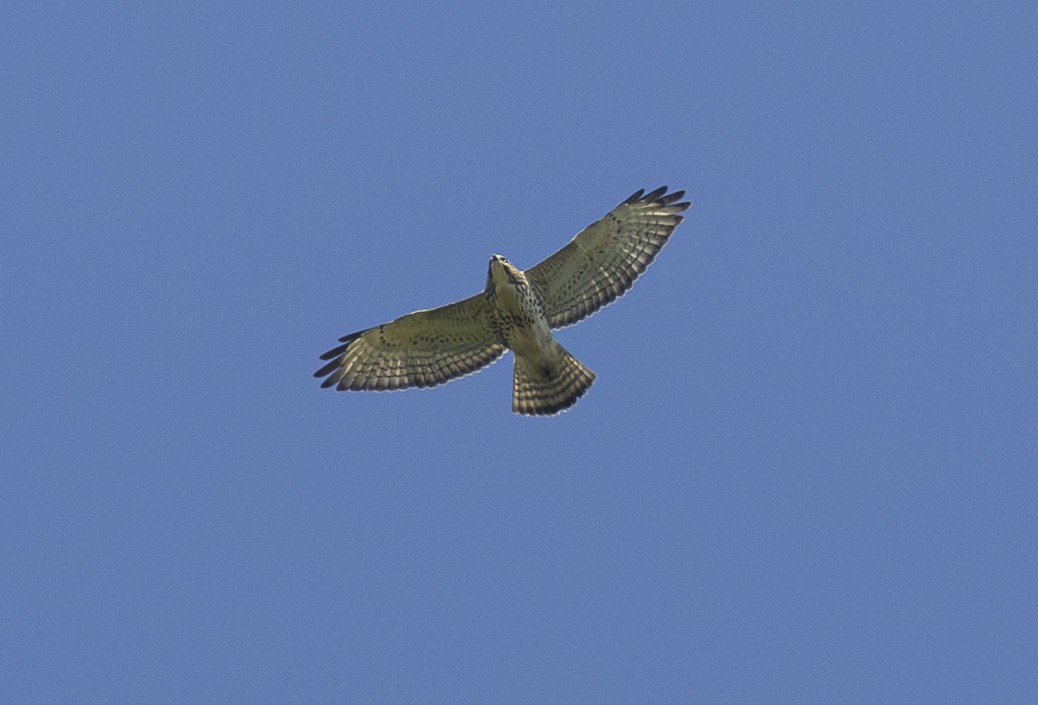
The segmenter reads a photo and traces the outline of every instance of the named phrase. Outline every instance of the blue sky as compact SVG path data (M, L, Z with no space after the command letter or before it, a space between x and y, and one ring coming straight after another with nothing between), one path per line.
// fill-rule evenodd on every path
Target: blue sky
M1038 689L1038 439L1038 287L1035 9L1027 3L548 4L106 3L102 6L9 2L0 11L0 320L4 330L0 502L0 701L81 703L1031 702ZM509 413L511 358L444 388L389 394L331 394L310 376L337 336L480 291L491 252L529 268L636 188L685 188L695 205L655 264L624 299L558 337L599 379L574 409L554 419L525 419Z

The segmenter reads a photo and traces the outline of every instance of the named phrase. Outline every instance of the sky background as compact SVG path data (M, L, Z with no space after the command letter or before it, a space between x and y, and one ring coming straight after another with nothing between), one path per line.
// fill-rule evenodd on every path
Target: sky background
M1033 703L1038 687L1038 147L1035 137L1038 12L1031 3L286 3L8 2L0 10L0 445L0 701L7 703ZM529 268L638 188L684 188L695 205L651 269L625 298L558 337L599 379L573 409L553 419L527 419L510 414L511 355L477 375L436 389L387 394L333 394L310 377L338 336L481 291L492 252Z

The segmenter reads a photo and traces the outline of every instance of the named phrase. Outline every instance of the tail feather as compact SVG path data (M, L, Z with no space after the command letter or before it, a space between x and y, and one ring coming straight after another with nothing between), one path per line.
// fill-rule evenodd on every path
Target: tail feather
M577 360L557 342L555 359L549 364L540 363L522 355L515 355L512 407L513 412L525 415L554 415L570 407L590 388L596 377L594 373Z

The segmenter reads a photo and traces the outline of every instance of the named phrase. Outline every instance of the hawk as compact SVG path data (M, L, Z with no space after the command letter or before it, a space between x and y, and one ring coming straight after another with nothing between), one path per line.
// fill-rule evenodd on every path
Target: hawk
M315 373L323 388L335 386L338 391L387 390L434 386L470 374L494 362L509 349L514 353L512 411L525 415L554 415L572 406L589 388L597 376L554 340L552 330L574 324L623 295L657 255L684 216L678 215L691 205L680 201L685 191L668 193L666 185L646 194L640 189L599 220L579 232L566 246L524 273L498 254L491 256L484 292L439 308L416 311L388 323L340 337L340 345L319 356L329 362Z

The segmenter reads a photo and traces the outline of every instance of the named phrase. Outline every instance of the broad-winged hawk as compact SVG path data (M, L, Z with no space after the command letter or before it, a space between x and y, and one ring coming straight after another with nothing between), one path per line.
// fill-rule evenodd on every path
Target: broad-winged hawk
M646 194L640 189L598 221L579 232L565 247L524 273L498 254L491 258L484 292L440 308L417 311L390 322L341 337L340 344L320 357L330 361L313 375L324 379L321 387L335 386L339 391L386 390L434 386L482 369L510 349L514 352L512 411L526 415L554 415L572 406L592 385L596 375L556 342L550 330L574 324L624 294L666 243L691 203L679 202L685 191L669 193L665 186Z

